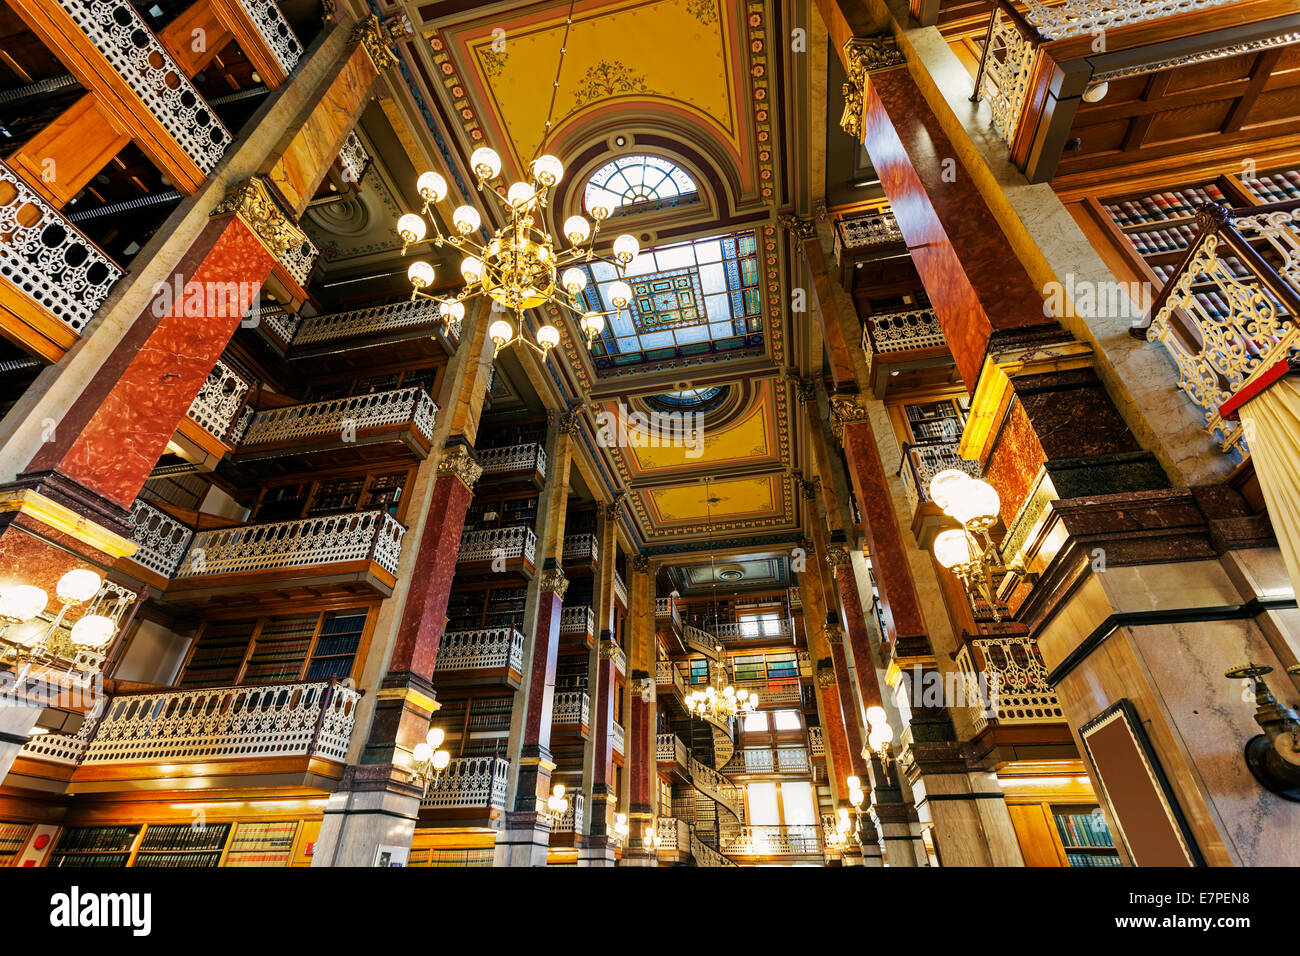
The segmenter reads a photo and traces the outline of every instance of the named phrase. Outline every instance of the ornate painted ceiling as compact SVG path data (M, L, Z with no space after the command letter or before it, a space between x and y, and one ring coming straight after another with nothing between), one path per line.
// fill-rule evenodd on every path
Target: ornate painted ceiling
M434 0L402 4L415 31L402 50L413 68L407 79L435 133L462 199L477 201L465 173L471 151L487 144L503 155L503 181L515 180L541 146L563 159L567 170L549 211L553 225L583 208L588 181L608 182L618 161L643 171L640 155L678 171L664 191L617 210L602 232L632 232L643 250L628 279L635 291L632 308L613 320L591 354L569 318L553 314L535 318L560 324L563 343L544 370L572 404L584 403L594 439L588 450L613 487L630 492L629 520L646 546L792 534L799 524L792 472L800 470L785 372L792 362L789 316L788 242L776 216L788 201L789 158L782 154L790 55L774 38L786 36L791 5L780 0L576 0L566 39L569 0L495 4ZM697 388L722 388L720 400L704 407L701 431L665 448L634 416L671 411L675 406L653 397ZM591 308L604 308L612 270L593 263L586 294ZM631 195L642 180L613 177L619 191Z

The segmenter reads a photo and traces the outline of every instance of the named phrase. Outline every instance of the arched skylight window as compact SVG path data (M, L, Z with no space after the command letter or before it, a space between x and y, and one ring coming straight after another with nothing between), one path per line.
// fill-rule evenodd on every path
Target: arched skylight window
M621 207L670 200L697 193L697 187L689 175L679 167L665 159L643 155L621 157L599 168L588 180L584 196L584 203L587 211L597 205L603 205L612 211Z

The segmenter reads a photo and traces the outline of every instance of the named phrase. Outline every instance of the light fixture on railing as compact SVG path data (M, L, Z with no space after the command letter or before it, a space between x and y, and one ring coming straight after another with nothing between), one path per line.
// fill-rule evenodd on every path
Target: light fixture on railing
M995 620L1001 620L997 593L1008 576L1021 581L1033 581L1036 576L1026 571L1019 553L1009 564L1004 564L988 530L998 521L1000 501L996 490L986 482L957 469L944 469L932 478L929 488L931 499L949 516L957 521L963 528L941 531L933 542L933 553L939 564L956 575L971 598L982 597L991 609Z
M840 807L837 812L834 843L842 848L847 849L850 838L854 839L861 849L860 825L861 817L860 811L857 814L857 822L850 821L850 809L846 807ZM854 777L849 780L858 779Z
M626 840L630 833L630 827L627 814L623 813L615 813L613 831L617 840L622 841Z
M516 315L516 324L499 317L487 330L496 352L520 342L544 356L559 343L560 331L548 323L538 328L536 345L523 337L523 311L546 303L575 315L590 350L608 315L616 315L632 301L633 293L624 276L640 250L638 240L630 234L619 235L612 244L612 259L595 255L594 247L601 223L614 211L606 205L593 205L588 211L594 223L579 215L570 216L561 227L570 247L557 251L560 244L540 224L541 214L565 171L559 158L543 153L553 123L549 113L537 157L529 165L529 180L516 182L503 191L493 184L502 170L501 156L487 145L472 152L469 162L479 190L502 205L508 222L484 245L470 238L482 225L481 217L474 207L465 204L453 211L452 222L456 234L443 234L430 210L447 195L446 179L432 171L419 175L416 186L424 205L420 213L406 213L399 218L396 227L404 248L425 240L430 222L434 233L430 240L438 247L448 245L463 255L460 270L466 286L453 298L440 298L424 291L434 280L434 267L424 260L413 262L407 272L413 288L412 296L438 300L444 323L461 319L466 300L482 294ZM618 279L609 286L611 312L586 310L581 294L588 281L587 273L578 266L600 260L613 267ZM571 18L567 22L554 89L558 90ZM552 93L551 112L556 103Z
M412 775L423 785L423 795L426 796L431 788L436 787L442 773L450 763L451 756L448 751L439 749L445 738L445 733L441 728L433 727L428 730L425 741L416 745L412 751Z
M566 789L562 783L553 785L552 791L546 800L544 816L547 818L549 826L554 827L568 810L569 806L569 800L565 795Z
M893 727L888 723L885 709L877 704L866 709L865 714L868 724L868 748L876 754L887 769L891 760L890 746L894 737Z
M646 829L644 836L644 844L646 848L653 852L657 852L661 844L661 839L653 826Z
M725 680L726 665L723 647L719 645L717 649L719 657L709 686L703 691L692 691L686 698L685 703L689 712L703 720L711 720L721 723L730 718L754 712L758 706L758 696L743 688L738 691Z
M0 649L0 660L26 665L17 680L22 680L33 661L42 656L54 659L73 659L79 650L100 650L111 641L117 626L113 619L100 614L85 614L73 624L66 636L59 629L69 611L93 599L103 584L101 575L83 568L67 571L56 583L56 595L62 606L51 623L46 625L37 620L48 605L48 594L42 589L32 585L20 584L0 592L0 636L4 637L9 646Z

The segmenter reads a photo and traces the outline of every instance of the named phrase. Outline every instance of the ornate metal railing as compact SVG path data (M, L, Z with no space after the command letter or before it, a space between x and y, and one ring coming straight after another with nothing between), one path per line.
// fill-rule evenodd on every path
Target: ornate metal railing
M295 348L329 342L412 329L436 326L440 324L438 303L426 300L400 302L343 312L301 318L290 341Z
M1001 137L1010 144L1023 108L1035 55L1035 46L1042 41L1041 36L1012 5L999 0L993 8L976 88L976 97L988 104L992 115L992 124Z
M552 725L579 725L584 727L589 726L589 716L590 702L589 695L584 691L559 691L554 694L552 714Z
M615 721L612 724L612 733L611 738L613 750L619 753L625 753L625 730L622 724Z
M523 672L523 633L512 627L499 628L449 631L444 632L439 643L435 668L435 672L447 672L471 669L493 669L507 667L516 672Z
M5 163L0 162L0 275L73 331L80 334L123 273L121 269L62 214L25 183L21 176Z
M929 348L946 347L946 340L941 326L933 309L925 308L874 313L863 317L863 330L861 344L869 372L877 355L910 351Z
M320 248L309 238L304 235L303 240L280 253L279 260L291 277L297 282L299 286L305 288L311 273L320 258Z
M993 719L999 724L1035 724L1060 722L1065 720L1059 699L1048 681L1048 671L1040 655L1036 640L1026 636L973 639L957 653L956 664L965 679L966 706L971 710L977 733Z
M351 183L360 183L372 161L370 155L361 142L355 131L348 134L339 153L339 161L345 175Z
M743 789L735 785L722 773L704 764L695 757L689 757L688 766L693 784L697 789L715 802L737 820L741 818L743 803Z
M581 533L565 536L563 546L563 561L594 561L598 559L598 543L595 535L590 533Z
M241 5L248 14L252 22L286 75L291 74L301 57L303 49L298 39L281 12L275 0L240 0Z
M211 173L232 141L231 135L180 67L175 62L131 3L126 0L58 0L60 5L103 55L125 83L131 88L196 165L205 173Z
M656 664L656 684L660 686L673 686L684 698L686 694L685 682L680 670L674 663L668 660L658 660Z
M761 706L771 703L796 702L802 701L802 691L799 677L777 678L746 680L737 680L733 682L737 690L744 689L758 694Z
M538 474L545 478L547 462L546 452L540 444L528 443L519 445L484 449L477 452L478 461L482 466L484 475L531 471L535 469Z
M712 634L692 625L686 625L682 630L683 638L688 647L700 653L714 661L718 661L718 641Z
M30 738L19 751L21 757L55 763L77 765L82 761L90 741L94 734L108 700L106 697L102 697L92 710L86 713L81 726L76 734L53 733L43 734Z
M524 557L530 561L535 561L536 535L528 525L516 525L510 527L464 532L460 540L458 562L465 562Z
M628 607L628 594L626 584L616 570L613 575L613 587L615 595L622 601L624 607Z
M767 620L760 622L756 620L733 622L721 622L710 625L713 636L719 641L725 643L756 640L764 638L790 638L793 634L793 624L787 617L775 621Z
M1100 31L1148 22L1191 11L1229 5L1240 0L1179 0L1175 4L1156 0L1070 0L1057 4L1044 3L1039 0L1024 0L1027 10L1025 18L1044 38L1055 39L1094 34Z
M657 762L676 763L684 767L688 764L689 754L685 744L675 733L664 733L656 735L656 754Z
M788 588L788 596L789 606L791 610L802 610L802 606L800 588L796 586Z
M1249 452L1238 424L1223 421L1218 409L1260 373L1288 355L1300 341L1296 318L1300 313L1300 199L1235 210L1215 205L1203 206L1197 215L1201 230L1152 306L1149 325L1132 330L1135 336L1161 342L1172 357L1178 372L1178 387L1204 414L1207 429L1225 452Z
M197 532L181 566L174 576L179 579L210 575L321 565L369 559L392 574L396 574L405 528L385 511L368 511Z
M672 597L656 597L655 602L655 616L657 620L669 620L677 628L681 627L681 621L680 612L676 602Z
M892 211L886 210L874 210L847 216L836 221L834 232L834 253L837 263L842 265L844 254L903 241L903 237Z
M712 868L731 866L736 866L737 864L699 838L694 830L692 830L691 847L691 852L698 866Z
M510 766L509 761L498 757L465 757L452 759L421 801L421 807L436 809L461 808L478 808L504 810Z
M565 634L584 634L589 637L595 634L595 615L591 607L583 605L566 606L561 610L560 633Z
M929 502L929 485L935 475L946 469L958 469L974 477L982 477L982 471L978 462L962 458L959 453L959 440L914 445L904 443L904 455L898 471L912 511L922 502Z
M192 403L188 413L188 417L216 438L230 440L251 386L250 382L219 357Z
M242 439L241 448L252 446L338 434L340 441L349 441L349 435L363 429L409 423L425 438L431 438L438 409L425 389L419 386L371 393L256 412Z
M581 791L574 791L570 796L568 809L555 819L552 832L559 833L570 833L581 834L585 818L585 798Z
M738 856L797 855L821 855L823 846L821 826L815 825L756 826L722 827L720 834L720 849L725 854Z
M169 579L179 567L195 534L193 529L140 498L132 506L131 516L132 530L131 539L137 546L137 551L130 557L133 561Z
M823 734L823 729L819 726L808 727L809 752L813 756L825 756L825 746Z
M690 852L691 848L690 828L686 821L673 817L658 817L656 821L656 835L658 839L658 848L662 851Z
M336 681L211 688L115 696L105 708L83 758L82 764L190 761L311 755L344 762L354 726L360 692Z

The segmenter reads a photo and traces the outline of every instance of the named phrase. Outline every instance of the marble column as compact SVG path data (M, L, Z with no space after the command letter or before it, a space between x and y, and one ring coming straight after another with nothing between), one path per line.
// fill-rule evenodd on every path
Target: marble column
M644 833L656 824L657 766L655 747L656 704L654 699L656 638L653 575L648 557L637 554L633 559L628 587L631 606L631 637L628 650L629 686L629 724L626 731L626 766L628 801L627 811L630 830L621 862L623 866L655 866L657 861L653 853L645 844Z
M618 552L617 523L621 508L614 502L600 505L597 529L599 544L599 583L596 594L597 618L601 628L599 643L593 648L589 665L589 685L592 732L584 748L584 788L586 799L585 831L579 858L579 866L609 866L615 863L615 850L612 838L613 808L618 796L614 793L613 726L617 688L614 658L619 649L613 637L614 613L614 577Z

